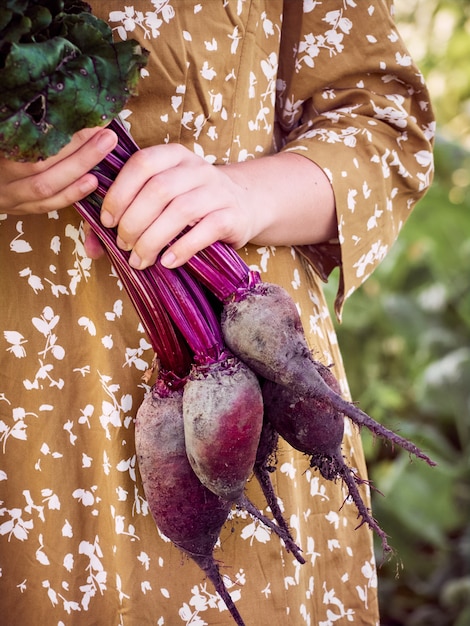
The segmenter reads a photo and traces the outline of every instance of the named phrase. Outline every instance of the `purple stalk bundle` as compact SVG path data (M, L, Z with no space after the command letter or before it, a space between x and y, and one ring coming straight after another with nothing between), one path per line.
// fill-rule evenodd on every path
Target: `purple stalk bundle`
M157 294L153 288L152 278L149 272L143 272L139 274L129 266L128 261L129 254L116 246L116 233L110 229L105 229L101 226L99 215L101 202L97 202L95 198L90 196L84 200L76 203L75 207L79 213L90 225L102 242L124 286L132 301L153 348L159 359L163 372L171 372L177 377L183 377L187 375L191 362L191 356L181 334L179 334Z

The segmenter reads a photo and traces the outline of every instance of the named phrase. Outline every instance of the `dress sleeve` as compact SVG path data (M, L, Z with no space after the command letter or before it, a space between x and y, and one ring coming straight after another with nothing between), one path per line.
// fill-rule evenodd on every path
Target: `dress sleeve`
M324 280L335 265L340 266L340 279L335 308L339 318L345 300L371 273L386 255L415 204L431 184L433 172L432 145L435 125L428 92L422 77L398 33L393 18L393 5L385 0L371 2L348 0L331 0L325 2L307 1L286 3L282 34L276 115L281 150L302 154L322 167L332 184L335 193L339 239L318 245L297 247Z

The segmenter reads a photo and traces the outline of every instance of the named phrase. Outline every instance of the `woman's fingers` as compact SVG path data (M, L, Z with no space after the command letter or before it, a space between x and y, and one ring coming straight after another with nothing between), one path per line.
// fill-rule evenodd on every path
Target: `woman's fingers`
M205 185L191 189L176 197L142 233L132 247L130 262L132 266L141 269L152 264L160 252L172 242L163 262L169 267L175 267L183 264L196 253L218 240L224 241L236 247L246 244L247 238L243 237L247 229L244 225L246 217L243 211L237 209L232 197L218 186Z
M165 245L194 220L198 218L194 202L180 201L190 192L196 195L201 183L200 178L191 166L184 163L176 167L173 167L149 179L133 199L121 217L118 226L119 243L123 249L130 250L157 219L159 223L159 229L156 241L161 240L161 245ZM167 221L171 220L171 227Z
M159 254L171 244L163 261L169 266L175 267L183 264L193 255L219 239L237 247L243 245L250 239L252 216L241 200L243 193L239 185L223 172L223 168L211 164L181 145L170 144L147 148L134 153L119 173L109 190L102 205L101 220L104 226L117 228L117 243L122 249L131 251L130 263L134 268L143 269L154 263Z
M242 247L247 241L247 239L239 239L239 235L235 231L233 222L230 218L230 212L222 210L217 210L209 213L199 222L190 229L168 248L162 256L161 263L168 268L173 268L181 266L197 253L217 241L223 241L231 245L236 249Z
M18 163L2 160L0 178L0 210L14 214L41 213L66 207L81 199L93 191L97 185L97 178L88 172L107 155L116 146L117 138L114 132L107 129L85 129L76 134L68 145L56 155L44 161L35 163Z
M188 186L184 176L174 176L171 171L185 163L192 163L195 168L199 162L206 163L201 159L179 144L169 144L150 147L136 152L129 159L118 175L107 193L102 206L101 219L104 226L111 227L115 226L119 223L123 240L125 240L127 230L131 233L136 229L132 227L133 220L138 218L137 206L140 211L141 205L134 206L133 214L124 218L138 196L147 189L152 197L155 207L163 208L177 195L179 187L184 188Z

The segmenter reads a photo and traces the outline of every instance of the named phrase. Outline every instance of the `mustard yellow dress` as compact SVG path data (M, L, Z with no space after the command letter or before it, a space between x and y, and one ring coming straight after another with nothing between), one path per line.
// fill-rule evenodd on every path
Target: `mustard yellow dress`
M156 528L142 490L134 447L134 417L147 388L141 377L154 357L135 311L107 258L93 261L85 255L83 224L72 208L40 216L0 216L0 623L9 626L44 624L51 626L231 626L232 618L199 568L183 556ZM297 302L308 338L318 360L333 365L345 394L349 393L332 322L320 282L337 262L341 264L336 310L339 315L344 301L371 273L388 252L413 206L431 183L434 121L426 87L393 24L393 9L388 1L364 2L349 0L137 0L133 3L112 0L92 3L94 12L112 25L116 40L137 39L151 52L149 65L142 73L140 93L121 114L141 146L178 141L210 162L220 164L256 158L281 150L295 151L323 166L336 192L339 241L301 248L249 246L239 254L267 280L283 284ZM377 578L370 531L364 526L357 530L357 512L341 483L327 482L308 466L308 459L283 443L273 478L286 517L307 561L301 566L262 525L237 510L223 530L216 553L229 590L248 626L378 625ZM359 434L347 421L343 451L350 465L367 477ZM254 480L247 492L265 512L267 507Z

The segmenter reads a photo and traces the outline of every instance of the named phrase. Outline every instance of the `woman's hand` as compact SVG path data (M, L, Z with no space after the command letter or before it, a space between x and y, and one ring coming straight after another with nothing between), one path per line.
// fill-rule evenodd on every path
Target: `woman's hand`
M97 177L88 172L113 149L117 142L115 133L104 128L93 128L80 131L74 135L70 143L57 154L45 160L34 163L22 163L0 158L0 212L14 215L39 214L64 208L83 198L94 190L98 185Z
M196 253L219 239L238 249L249 241L265 245L289 245L324 241L336 235L336 222L334 198L330 183L321 169L313 162L296 154L283 153L251 161L223 166L213 166L181 145L170 144L144 148L132 155L121 171L105 197L100 218L106 227L118 226L118 244L122 249L131 250L130 263L134 268L142 269L152 264L163 249L171 242L178 238L163 254L162 263L168 267L180 266ZM188 231L179 237L188 227Z
M102 208L101 219L105 226L118 226L118 243L124 250L133 250L129 262L138 269L153 264L159 252L188 227L192 228L166 252L163 262L169 266L180 265L196 253L217 240L222 240L236 247L244 245L253 235L253 215L248 214L242 203L242 195L238 186L225 173L226 168L213 166L181 145L169 144L143 149L132 155L119 174L105 197Z

